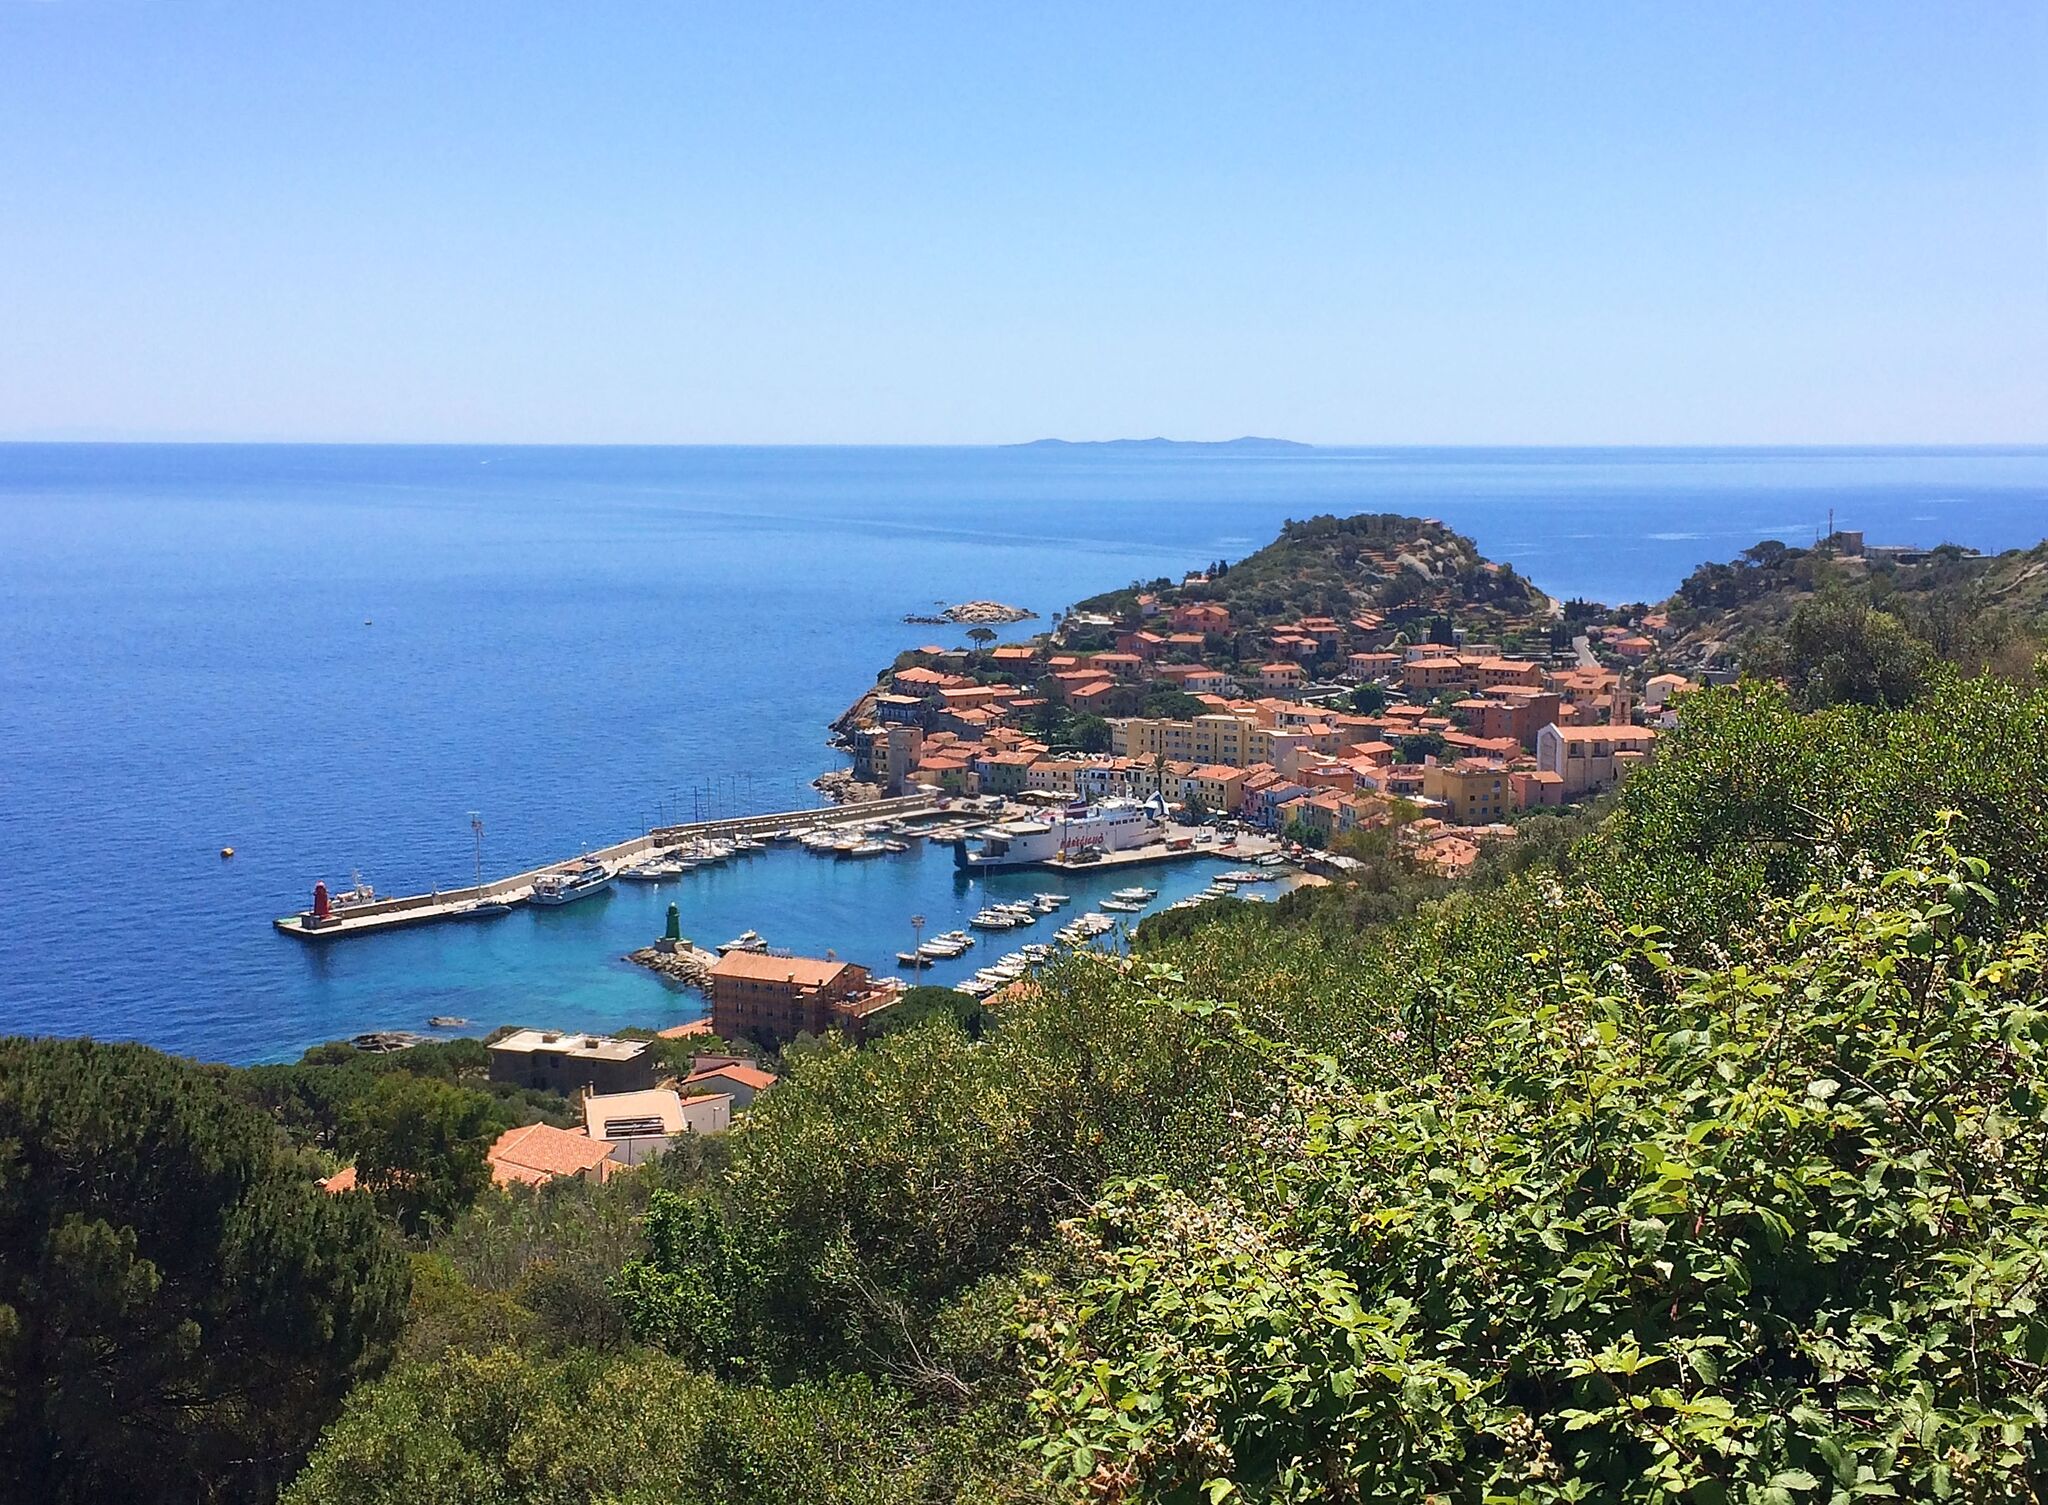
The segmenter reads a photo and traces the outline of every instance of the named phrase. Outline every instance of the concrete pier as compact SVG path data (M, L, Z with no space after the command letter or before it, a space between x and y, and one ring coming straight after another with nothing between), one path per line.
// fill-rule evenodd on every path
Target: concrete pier
M831 806L657 828L644 835L493 882L432 893L384 898L346 909L327 922L314 926L305 913L277 918L272 922L278 930L305 940L322 941L428 923L464 921L467 908L480 901L518 905L530 897L536 877L587 861L598 861L611 871L690 841L738 836L763 837L788 826L821 827L853 825L936 812L945 807L939 796L918 795L849 805ZM470 923L489 923L479 917Z

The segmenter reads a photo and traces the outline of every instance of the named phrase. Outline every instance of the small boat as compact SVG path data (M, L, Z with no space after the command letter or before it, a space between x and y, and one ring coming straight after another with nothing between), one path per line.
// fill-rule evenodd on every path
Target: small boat
M795 843L801 838L802 833L797 827L783 827L770 834L769 841L774 844L783 845Z
M878 841L859 841L841 849L840 855L849 858L863 859L886 855L889 850L888 846Z
M934 965L935 958L924 955L921 949L913 951L901 951L895 954L897 961L903 966L921 969Z
M752 929L748 929L733 939L719 945L717 949L721 955L737 952L764 953L767 949L767 944L764 938Z
M1043 912L1050 913L1065 905L1072 898L1068 894L1056 892L1043 892L1032 895L1033 899Z
M988 908L977 913L968 923L974 928L985 930L1006 930L1015 928L1018 922L1014 917L1006 912Z
M442 1029L451 1029L460 1028L468 1025L469 1021L466 1017L459 1016L438 1015L429 1017L428 1024L431 1028Z
M1112 898L1098 901L1101 910L1125 913L1140 913L1146 908L1145 903Z
M1157 890L1138 886L1131 886L1114 891L1112 897L1121 901L1143 904L1156 897Z
M461 920L495 918L510 913L512 907L509 903L492 899L479 899L455 907L448 912L448 917Z

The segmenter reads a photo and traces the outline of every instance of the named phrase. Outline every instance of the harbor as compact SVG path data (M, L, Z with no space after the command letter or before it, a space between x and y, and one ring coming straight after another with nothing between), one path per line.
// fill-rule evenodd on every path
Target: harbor
M956 801L931 793L882 800L671 826L505 878L421 894L382 897L358 877L352 887L330 895L324 882L316 884L313 908L274 920L276 928L301 940L324 941L428 924L495 919L521 904L556 908L621 882L660 883L680 879L695 869L777 846L796 845L815 855L860 859L902 854L913 840L949 845L962 869L1023 867L1096 872L1213 856L1260 858L1276 853L1280 844L1267 834L1220 834L1206 827L1180 825L1123 801L1044 818L999 801ZM482 825L473 817L481 869ZM1095 827L1114 827L1106 841Z
M1092 863L977 873L958 868L950 840L909 840L904 850L864 859L821 855L796 842L769 843L759 852L657 881L616 882L600 894L556 908L522 903L489 923L416 923L393 928L360 945L287 947L323 1004L321 1019L300 1041L280 1042L275 1054L287 1058L310 1041L359 1033L359 1020L446 1037L542 1020L563 1028L612 1032L630 1026L665 1028L700 1018L707 1008L698 978L722 946L753 931L771 951L858 961L879 976L986 993L995 975L1067 950L1061 932L1090 916L1081 945L1114 951L1147 915L1221 898L1218 879L1236 869L1271 872L1278 881L1238 889L1240 899L1270 901L1301 878L1288 866L1261 867L1238 846L1218 847L1213 837L1170 860L1138 868ZM1066 896L1056 912L994 931L973 924L982 911L1052 893ZM912 964L901 959L956 931L977 943ZM919 818L943 831L964 822L969 804L956 800ZM393 977L419 979L403 1013L389 1005ZM665 955L657 949L675 904L684 945ZM1128 909L1117 893L1141 885L1154 897ZM431 1017L464 1022L433 1026Z

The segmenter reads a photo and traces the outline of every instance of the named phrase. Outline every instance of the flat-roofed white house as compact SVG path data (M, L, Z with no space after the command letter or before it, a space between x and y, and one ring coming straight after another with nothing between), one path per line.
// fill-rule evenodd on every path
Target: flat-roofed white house
M733 1097L725 1092L686 1098L673 1089L663 1088L630 1092L588 1095L584 1100L586 1131L593 1142L612 1144L616 1163L632 1166L664 1151L681 1135L722 1132L730 1126Z

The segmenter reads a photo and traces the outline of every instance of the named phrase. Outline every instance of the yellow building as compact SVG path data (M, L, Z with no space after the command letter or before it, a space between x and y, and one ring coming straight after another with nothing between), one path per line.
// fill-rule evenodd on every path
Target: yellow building
M1422 791L1425 798L1442 804L1446 820L1463 825L1485 825L1503 819L1516 805L1508 773L1502 765L1478 760L1464 760L1452 763L1434 764L1424 768Z

